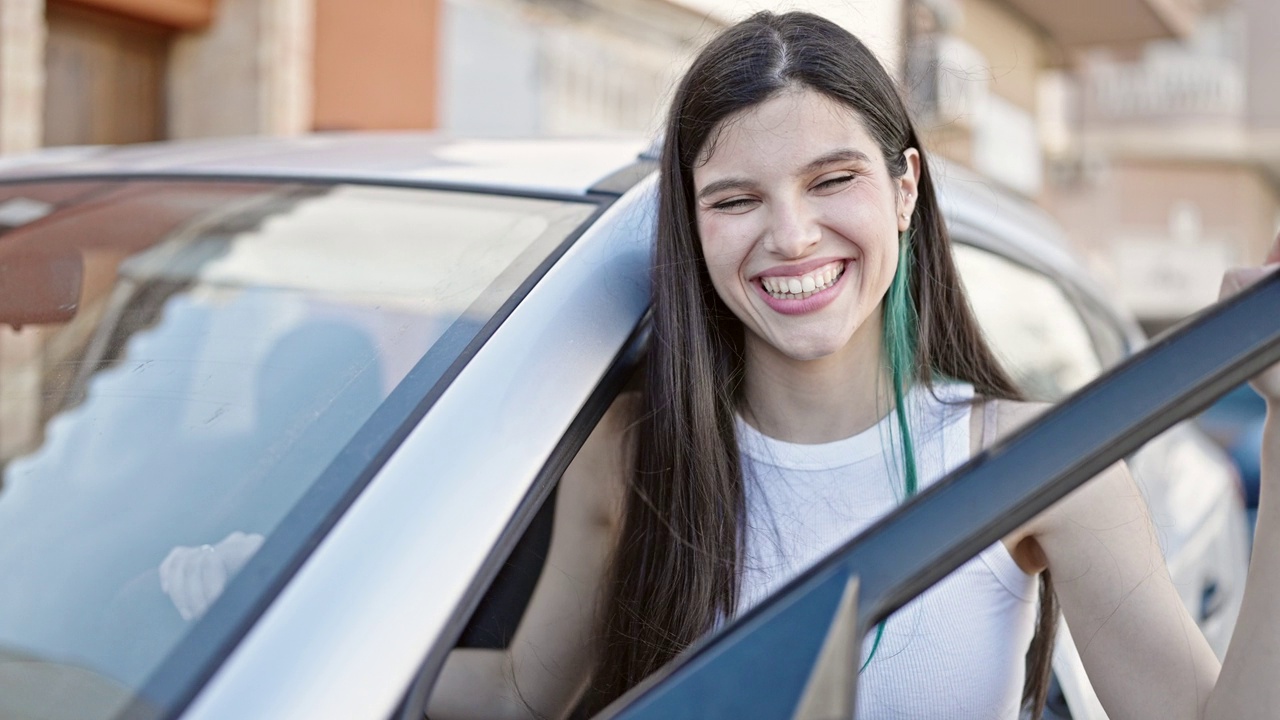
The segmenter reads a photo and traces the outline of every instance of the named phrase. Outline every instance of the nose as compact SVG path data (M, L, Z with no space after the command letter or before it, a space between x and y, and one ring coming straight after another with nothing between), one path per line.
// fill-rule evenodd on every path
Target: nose
M768 250L783 258L797 258L805 256L821 239L821 229L812 209L800 200L773 203L769 229L765 245Z

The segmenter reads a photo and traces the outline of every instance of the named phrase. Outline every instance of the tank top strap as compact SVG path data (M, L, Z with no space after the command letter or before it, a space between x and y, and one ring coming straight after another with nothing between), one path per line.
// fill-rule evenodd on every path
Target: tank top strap
M997 423L998 415L996 409L996 401L991 399L985 399L983 405L983 411L982 434L980 440L980 449L987 449L994 443L997 437Z

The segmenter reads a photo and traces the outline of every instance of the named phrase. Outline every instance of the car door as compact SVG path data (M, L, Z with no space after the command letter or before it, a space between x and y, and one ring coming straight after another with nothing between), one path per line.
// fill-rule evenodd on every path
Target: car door
M0 573L0 718L383 717L394 711L437 637L456 631L511 521L549 485L539 480L564 454L616 373L634 359L648 297L646 190L621 200L619 188L570 193L396 183L95 176L0 182L0 200L30 209L26 224L6 228L0 246ZM165 559L181 549L208 560L223 539L250 535L261 543L197 611L166 589Z
M975 313L997 354L1031 399L1057 402L1144 344L1135 322L1129 322L1095 290L1077 285L1066 265L1015 259L1007 242L982 241L974 229L960 229L954 253ZM1190 423L1181 423L1129 456L1130 468L1144 492L1161 535L1162 547L1186 606L1220 657L1224 654L1243 593L1247 562L1247 518L1240 501L1238 477L1229 459Z
M1031 424L980 455L827 557L777 594L690 650L606 709L602 717L626 719L848 717L853 716L859 651L869 629L973 556L1047 508L1102 469L1124 457L1280 357L1280 275L1274 275L1242 295L1216 307L1079 390ZM970 508L968 514L952 512L958 506Z
M427 686L414 680L434 677L514 543L634 365L644 338L639 326L648 303L649 212L655 183L650 179L609 205L561 255L548 260L543 274L469 358L395 449L274 601L184 710L183 718L270 717L340 717L383 718L421 704Z

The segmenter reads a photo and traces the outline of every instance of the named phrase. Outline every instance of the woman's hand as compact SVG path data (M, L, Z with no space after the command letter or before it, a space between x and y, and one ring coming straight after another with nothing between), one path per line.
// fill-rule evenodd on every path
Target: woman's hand
M159 566L159 578L162 591L169 597L184 620L190 620L200 617L222 592L229 578L239 571L265 540L262 535L235 531L215 545L179 546L172 549Z
M1280 676L1280 623L1276 622L1275 608L1280 600L1280 364L1263 371L1252 379L1253 387L1266 398L1268 406L1260 451L1261 471L1258 513L1249 572L1240 611L1216 686L1208 696L1203 718L1280 717L1280 688L1274 680ZM1222 297L1231 295L1280 268L1280 241L1279 237L1268 253L1265 267L1230 271L1223 279ZM1273 317L1263 322L1276 322Z
M1280 269L1280 234L1269 252L1264 265L1260 267L1238 268L1228 270L1224 277L1221 288L1220 300L1232 296L1266 276ZM1273 406L1280 407L1280 363L1252 378L1251 385Z

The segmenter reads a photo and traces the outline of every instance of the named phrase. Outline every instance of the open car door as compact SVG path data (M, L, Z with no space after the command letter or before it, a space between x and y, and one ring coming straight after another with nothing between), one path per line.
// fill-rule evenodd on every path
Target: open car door
M853 718L862 640L875 625L961 565L1166 429L1202 410L1226 392L1280 359L1280 273L1275 273L1241 294L1214 306L1168 334L927 489L711 637L693 647L608 707L599 717L632 720L673 720L717 717L772 718Z

